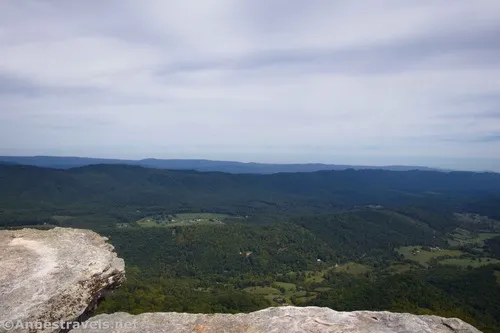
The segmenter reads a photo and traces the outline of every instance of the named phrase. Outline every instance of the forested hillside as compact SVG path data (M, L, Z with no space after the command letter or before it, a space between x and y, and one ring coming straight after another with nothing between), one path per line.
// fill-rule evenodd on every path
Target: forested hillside
M48 169L26 166L0 165L0 203L7 214L12 210L25 211L26 207L40 217L68 209L77 214L87 214L92 211L108 214L117 211L118 215L131 214L137 210L149 209L198 211L202 210L240 213L296 211L324 211L333 208L344 208L359 205L375 204L392 206L413 204L418 205L437 205L455 210L465 207L479 212L486 211L491 215L498 214L497 206L487 201L500 196L500 174L492 173L411 171L397 172L378 170L367 170L323 171L311 173L283 173L270 175L210 173L149 169L135 166L113 165L97 165L65 170Z

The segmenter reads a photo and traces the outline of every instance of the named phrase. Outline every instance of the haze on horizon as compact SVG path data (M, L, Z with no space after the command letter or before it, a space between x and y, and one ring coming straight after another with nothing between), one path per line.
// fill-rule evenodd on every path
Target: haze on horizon
M52 155L139 159L144 158L196 158L278 163L305 162L368 165L420 165L466 170L500 170L500 1L490 0L441 2L426 0L379 0L367 2L318 0L308 1L257 1L209 0L198 2L159 0L137 1L126 0L88 1L0 1L0 155Z

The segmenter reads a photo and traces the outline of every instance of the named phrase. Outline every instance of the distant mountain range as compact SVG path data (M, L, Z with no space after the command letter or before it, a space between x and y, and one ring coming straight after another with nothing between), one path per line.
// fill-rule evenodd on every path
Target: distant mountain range
M375 169L395 171L407 171L411 170L434 171L451 171L449 170L440 169L418 166L403 166L399 165L383 166L338 165L332 164L311 163L303 164L279 164L257 163L249 163L230 161L221 161L197 159L151 159L132 160L74 157L40 156L0 156L0 164L17 164L60 169L68 169L72 168L98 164L118 164L133 165L159 169L184 170L190 170L212 172L222 172L238 174L242 173L265 174L269 174L285 172L311 172L329 170L340 170L353 169L357 170L370 169Z

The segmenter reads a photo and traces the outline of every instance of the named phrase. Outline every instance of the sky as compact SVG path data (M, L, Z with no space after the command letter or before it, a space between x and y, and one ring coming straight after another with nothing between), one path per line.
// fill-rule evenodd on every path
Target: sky
M421 165L467 170L500 170L500 1L496 0L373 0L369 1L297 0L205 0L201 1L133 0L0 0L0 155L46 155L124 158L193 158L280 163L303 162L374 165Z

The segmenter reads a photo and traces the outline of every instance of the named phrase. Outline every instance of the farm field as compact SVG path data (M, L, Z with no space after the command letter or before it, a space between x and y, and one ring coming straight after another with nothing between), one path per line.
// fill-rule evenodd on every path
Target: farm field
M404 247L401 247L396 250L399 254L403 255L405 259L417 262L419 264L425 267L428 267L429 261L435 258L443 257L448 256L455 257L459 257L465 254L464 252L457 250L448 250L444 249L432 250L423 250L421 246L408 246Z
M495 237L500 235L500 233L496 233L490 232L486 233L473 233L464 229L458 228L449 235L447 240L448 244L454 247L466 245L475 245L480 248L480 247L484 246L484 241Z
M369 266L354 262L348 262L348 263L340 265L337 267L332 268L333 271L338 272L342 272L355 275L359 275L367 273L371 271L372 270L370 266Z
M439 261L440 264L457 266L466 267L470 266L475 268L491 264L499 264L500 260L492 258L473 258L475 259L469 258L450 258L448 259L444 259Z
M172 227L196 225L223 225L225 220L232 218L242 218L224 214L208 213L182 213L178 214L166 215L161 215L146 217L135 222L141 227L147 228L156 227Z
M316 297L317 293L313 292L308 292L304 290L297 290L296 285L292 283L278 282L273 282L272 287L262 287L258 286L252 287L248 287L243 290L249 293L262 296L266 299L270 301L275 305L282 304L293 304L297 302L305 302L310 300ZM291 301L293 297L294 301Z
M306 271L305 282L310 283L320 283L324 281L324 276L327 272L331 271L340 272L353 275L361 275L369 272L373 269L369 266L354 262L348 262L342 265L334 266L330 267L321 271Z
M391 274L402 274L415 269L421 269L421 268L418 264L414 263L415 264L405 263L396 262L387 267L386 271Z
M243 290L250 293L260 295L279 295L281 294L280 290L277 289L272 287L264 287L257 286L253 287L248 287L244 289Z
M329 270L325 270L323 271L316 272L314 271L307 271L306 273L305 282L310 283L320 283L324 281L324 273Z

